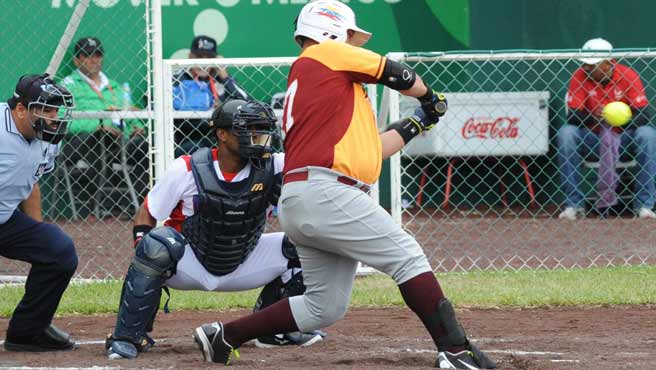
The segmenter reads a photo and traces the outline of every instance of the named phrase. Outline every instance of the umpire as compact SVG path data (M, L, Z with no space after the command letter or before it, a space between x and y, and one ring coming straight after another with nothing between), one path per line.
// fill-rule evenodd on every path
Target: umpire
M31 267L25 286L25 293L15 310L9 323L4 346L6 350L31 352L69 350L74 348L75 344L68 335L55 327L51 322L62 296L77 267L78 260L72 239L57 226L42 222L40 192L37 182L42 175L53 170L55 157L59 149L59 143L65 134L73 106L73 99L69 91L55 83L47 74L22 76L19 80L12 97L5 103L0 103L0 255L30 263Z

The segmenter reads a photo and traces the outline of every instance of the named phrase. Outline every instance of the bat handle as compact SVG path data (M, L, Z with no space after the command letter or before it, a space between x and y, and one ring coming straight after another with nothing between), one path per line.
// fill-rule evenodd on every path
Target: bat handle
M438 101L435 105L435 111L441 114L442 114L446 113L447 109L447 105L446 102L442 101Z

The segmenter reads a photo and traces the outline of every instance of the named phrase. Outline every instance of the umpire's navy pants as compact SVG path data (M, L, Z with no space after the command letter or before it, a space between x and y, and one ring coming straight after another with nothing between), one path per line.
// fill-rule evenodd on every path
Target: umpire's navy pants
M38 335L49 326L63 294L71 278L76 270L78 261L73 241L57 225L39 222L16 210L7 222L0 225L0 255L9 258L31 263L31 268L25 284L25 294L12 315L7 332L7 339L16 341Z

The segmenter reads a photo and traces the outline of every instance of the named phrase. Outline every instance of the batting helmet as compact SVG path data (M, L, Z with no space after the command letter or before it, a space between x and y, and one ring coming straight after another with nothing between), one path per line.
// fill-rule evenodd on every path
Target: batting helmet
M211 130L222 128L230 129L234 135L238 138L239 146L239 153L242 158L249 159L259 159L273 151L271 147L272 138L276 135L276 124L277 120L273 111L267 104L252 100L247 101L239 99L235 99L227 102L216 109L213 113L209 125Z
M19 103L23 104L28 110L32 111L36 119L31 124L36 134L36 138L53 144L59 143L66 133L67 126L71 119L71 113L74 106L72 94L64 87L55 83L48 74L34 75L25 75L20 78L15 88L13 95L8 101L8 103L12 109ZM45 112L53 109L58 112L58 117L54 119L50 116L46 115Z
M348 35L348 30L354 30L355 34L352 40L352 44L356 46L363 46L371 37L371 33L360 28L356 24L354 11L350 7L338 1L332 0L319 0L305 5L296 19L294 37L297 43L302 47L302 42L298 36L303 36L320 43L326 40L332 40L346 42Z

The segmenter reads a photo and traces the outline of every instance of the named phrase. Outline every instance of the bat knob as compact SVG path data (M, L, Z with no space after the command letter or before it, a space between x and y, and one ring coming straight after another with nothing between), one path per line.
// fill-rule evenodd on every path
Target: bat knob
M442 114L446 113L447 109L447 103L443 101L438 101L435 105L435 111L441 114Z

